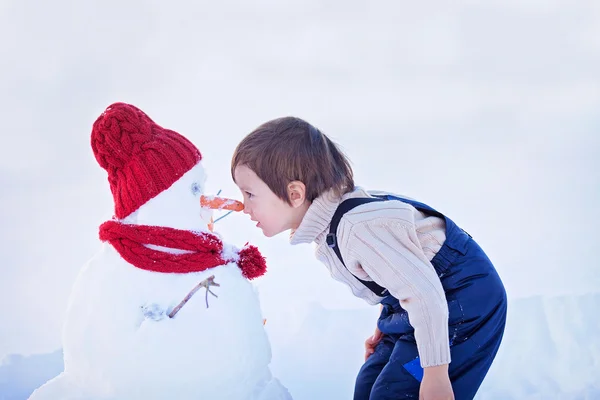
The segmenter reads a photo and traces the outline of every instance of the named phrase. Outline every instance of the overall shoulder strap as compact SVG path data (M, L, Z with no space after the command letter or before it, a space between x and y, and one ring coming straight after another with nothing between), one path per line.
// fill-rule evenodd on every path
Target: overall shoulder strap
M385 200L395 200L403 202L412 206L418 210L426 213L427 214L435 216L441 218L445 218L445 216L441 213L431 207L430 206L415 200L409 199L392 194L372 194L377 198Z
M327 235L326 240L329 247L333 249L342 264L347 268L343 260L337 241L337 230L342 217L345 213L362 204L381 201L386 201L382 198L352 198L344 201L339 205L331 221L329 234ZM376 282L362 280L353 274L353 276L378 296L383 297L388 294L388 290L380 286Z

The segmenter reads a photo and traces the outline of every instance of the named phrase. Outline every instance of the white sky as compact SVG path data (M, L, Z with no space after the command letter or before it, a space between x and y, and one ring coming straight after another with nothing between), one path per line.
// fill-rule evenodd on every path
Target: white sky
M202 151L211 189L232 197L239 195L229 176L230 155L238 141L261 122L283 115L295 115L310 121L341 144L353 162L358 184L367 188L396 191L426 202L449 215L478 240L495 262L511 297L596 292L600 286L597 258L600 185L600 3L596 1L505 1L409 2L305 1L282 2L146 1L63 1L4 0L0 5L0 112L2 123L0 154L0 354L51 351L60 346L60 330L70 289L79 269L98 248L97 227L112 214L112 201L104 171L95 163L89 142L92 123L108 104L122 100L142 108L157 122L190 138ZM265 316L274 323L288 319L294 305L315 301L329 308L366 307L344 287L329 279L325 268L312 258L311 246L290 247L283 236L267 241L243 216L231 216L216 226L227 239L240 245L249 240L258 245L269 260L270 274L259 282Z

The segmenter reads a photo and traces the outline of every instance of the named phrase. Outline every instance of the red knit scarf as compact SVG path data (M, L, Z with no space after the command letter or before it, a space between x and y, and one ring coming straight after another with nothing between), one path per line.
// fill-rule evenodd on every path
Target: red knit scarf
M114 220L103 223L100 227L100 240L108 241L127 262L141 269L165 273L186 273L203 271L214 267L232 262L236 262L246 278L251 279L261 276L266 272L266 261L255 246L247 246L238 252L236 258L227 259L222 257L223 244L219 237L210 233L202 232L198 233L166 227L125 224ZM182 254L174 254L152 249L144 245L153 245L188 251L190 252Z

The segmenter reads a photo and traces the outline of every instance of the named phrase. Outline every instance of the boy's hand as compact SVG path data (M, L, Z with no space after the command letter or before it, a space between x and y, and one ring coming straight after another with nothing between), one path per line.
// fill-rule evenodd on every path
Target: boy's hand
M376 327L375 333L365 341L365 361L368 359L371 354L373 354L378 343L380 342L383 335L381 331Z
M419 400L454 400L454 395L448 373L448 364L424 368L424 373L420 388Z

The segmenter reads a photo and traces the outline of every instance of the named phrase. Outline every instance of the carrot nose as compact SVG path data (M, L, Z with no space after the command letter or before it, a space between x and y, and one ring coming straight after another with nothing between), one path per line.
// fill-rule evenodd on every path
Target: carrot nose
M210 196L200 195L200 203L201 207L220 210L241 211L244 209L244 204L241 202L236 200L220 197L214 196Z

